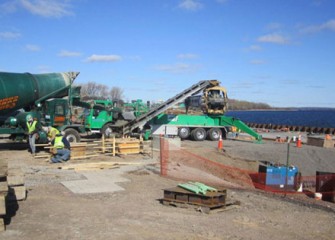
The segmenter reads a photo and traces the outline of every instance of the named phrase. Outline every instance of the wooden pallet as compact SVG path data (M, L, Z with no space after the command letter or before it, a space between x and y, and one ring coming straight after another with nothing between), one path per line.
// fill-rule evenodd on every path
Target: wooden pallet
M167 205L178 207L187 208L193 208L202 212L207 213L213 212L213 210L221 210L225 209L226 205L226 189L220 189L216 192L207 192L206 195L194 193L180 187L173 187L175 188L164 189L164 197L165 198L161 199L162 204Z

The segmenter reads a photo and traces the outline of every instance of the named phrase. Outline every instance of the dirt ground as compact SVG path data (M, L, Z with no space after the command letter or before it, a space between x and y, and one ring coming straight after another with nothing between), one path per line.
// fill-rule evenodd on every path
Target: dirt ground
M225 140L224 145L224 152L217 152L215 142L206 141L202 142L183 141L181 150L169 152L169 168L167 177L160 177L159 153L154 151L153 156L137 155L122 157L101 157L87 161L107 160L112 161L122 160L132 162L143 162L135 170L125 173L124 177L131 181L118 184L126 191L90 194L75 194L61 184L63 181L83 179L82 173L71 170L61 170L43 160L31 158L25 147L2 144L0 158L13 162L20 162L25 172L28 195L26 200L8 206L8 216L6 220L6 231L0 233L0 239L12 240L23 239L181 239L335 239L335 204L314 199L303 194L295 195L291 194L287 195L268 193L246 186L247 177L245 171L257 170L258 161L264 160L287 163L287 145L271 142L261 144L239 141ZM203 213L193 208L184 208L165 206L159 201L163 196L163 189L174 187L184 179L192 179L197 180L196 176L208 183L227 187L228 202L240 201L240 205L236 205L221 212ZM300 150L292 146L290 152L290 163L298 166L303 175L313 176L316 170L325 171L334 171L335 150L304 145ZM207 164L207 160L220 163L217 168ZM233 173L236 168L243 170L238 173ZM222 166L228 166L221 170Z

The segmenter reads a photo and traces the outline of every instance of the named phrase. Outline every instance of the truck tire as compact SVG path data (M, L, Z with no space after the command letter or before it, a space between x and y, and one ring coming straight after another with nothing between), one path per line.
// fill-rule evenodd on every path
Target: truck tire
M191 135L193 140L198 141L202 141L206 139L206 131L202 128L194 128L196 129L192 130Z
M181 139L187 139L190 135L190 129L187 127L180 127L178 130L178 135L180 138Z
M70 128L64 130L64 135L69 142L71 143L75 143L80 142L80 136L77 130Z
M207 133L207 138L212 141L218 141L220 138L221 135L222 137L222 133L220 129L218 128L212 128L208 130Z
M109 137L113 134L113 131L112 124L105 124L102 129L101 132L101 134L108 138Z

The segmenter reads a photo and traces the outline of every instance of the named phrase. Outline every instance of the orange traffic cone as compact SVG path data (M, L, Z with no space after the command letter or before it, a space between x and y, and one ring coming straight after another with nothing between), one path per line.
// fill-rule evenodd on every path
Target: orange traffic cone
M297 148L301 148L302 146L301 139L301 135L299 135L297 141L296 142L296 146Z
M222 150L223 146L223 143L221 135L220 136L218 143L218 150Z

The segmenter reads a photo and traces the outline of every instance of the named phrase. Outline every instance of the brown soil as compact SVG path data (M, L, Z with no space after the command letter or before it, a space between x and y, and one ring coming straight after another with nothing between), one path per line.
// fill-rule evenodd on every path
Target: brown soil
M285 148L279 144L260 145L244 142L224 141L225 152L217 152L215 143L206 141L201 143L186 141L182 143L182 151L169 151L168 177L159 176L159 154L155 151L153 157L135 155L124 157L124 161L150 161L155 160L156 164L144 164L124 175L131 182L119 183L126 191L98 194L74 194L60 183L67 180L82 179L81 173L68 170L55 170L55 166L42 160L32 158L23 146L19 149L2 147L0 157L11 162L21 162L26 172L26 182L28 189L27 200L9 204L6 231L0 234L0 239L12 240L21 239L184 239L333 239L335 235L335 204L316 200L305 195L288 195L268 193L252 188L248 174L251 171L257 171L257 160L266 160L268 156L285 161ZM228 202L239 201L241 204L222 212L202 213L192 208L181 208L162 205L159 200L163 197L163 189L174 187L179 183L188 180L198 180L218 186L228 186ZM323 159L334 159L334 151L329 151L322 148L311 148L307 147L301 151L310 167L305 171L314 172L309 168L319 164L322 169L327 167ZM103 157L84 161L120 160L120 158ZM308 151L314 151L309 159ZM262 149L272 149L267 151Z

